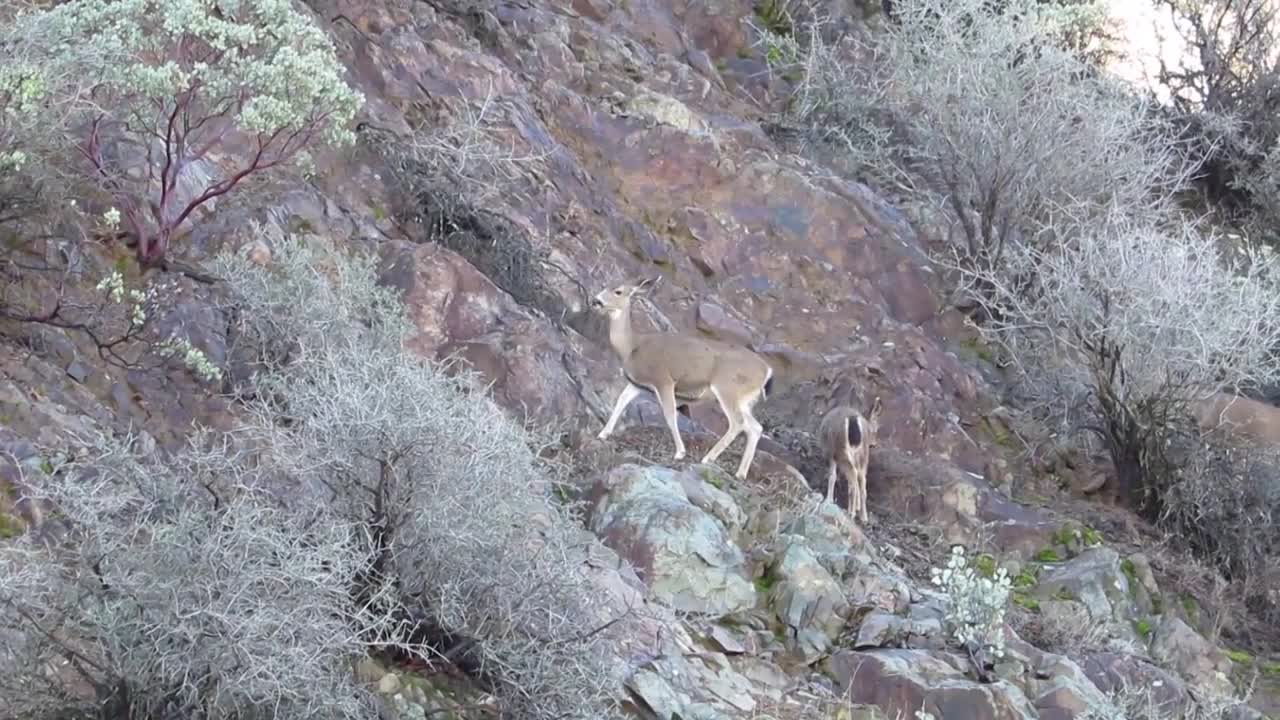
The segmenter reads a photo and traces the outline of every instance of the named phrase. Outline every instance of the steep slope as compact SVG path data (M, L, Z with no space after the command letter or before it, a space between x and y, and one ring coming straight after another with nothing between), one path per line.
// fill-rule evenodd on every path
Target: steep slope
M1057 516L1012 502L981 479L1003 450L990 422L999 395L974 358L962 359L963 322L941 302L942 286L926 265L925 237L875 191L779 148L759 120L783 101L748 39L752 3L742 0L579 0L574 3L315 0L307 4L336 40L366 101L357 149L318 157L312 179L286 187L269 209L244 199L225 204L176 244L193 264L224 248L248 245L270 258L250 221L263 218L382 254L382 280L402 289L417 329L413 348L426 357L460 356L486 375L503 406L540 423L563 423L568 453L581 465L582 495L593 502L592 531L640 572L609 575L620 599L645 591L653 603L726 616L687 625L663 608L660 628L678 637L647 644L631 688L637 708L661 717L815 716L856 717L848 705L869 705L862 717L893 717L925 707L939 717L1081 717L1100 692L1155 678L1179 704L1188 697L1181 681L1140 657L1096 648L1071 660L1015 640L996 684L972 683L960 655L945 651L941 597L901 566L942 564L947 542L983 545L1019 570L1040 553L1025 604L1077 603L1122 625L1145 621L1149 638L1153 608L1129 588L1131 560L1072 539ZM771 439L747 489L709 470L655 468L670 457L664 433L635 426L660 423L652 401L635 402L618 437L604 444L589 440L603 423L621 380L587 298L612 282L643 275L663 276L649 320L755 345L780 363L779 389L761 412ZM23 326L27 347L4 347L0 441L21 460L34 457L33 446L93 423L139 428L163 446L180 440L193 421L229 428L236 410L181 374L112 368L75 332ZM831 506L805 504L803 479L819 484L804 439L826 408L848 396L883 399L881 447L871 469L871 503L922 526L938 553L927 558L851 528ZM215 289L178 277L182 299L166 319L233 375L242 374ZM442 128L470 123L488 127L471 162L500 168L453 194L416 176ZM1152 653L1188 677L1231 671L1231 662L1179 619L1158 628ZM722 555L713 588L700 564L664 595L655 585L655 555L671 547L665 534L692 545L714 541ZM696 457L725 426L715 406L692 408L690 455ZM656 504L684 512L711 541L686 527L644 527ZM383 682L388 696L407 696L398 680ZM107 268L115 259L106 251L90 260ZM734 464L740 443L721 462Z

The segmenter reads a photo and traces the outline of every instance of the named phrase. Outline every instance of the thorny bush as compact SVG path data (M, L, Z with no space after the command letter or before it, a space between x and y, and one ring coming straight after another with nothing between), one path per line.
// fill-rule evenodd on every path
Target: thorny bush
M302 240L277 234L272 239L275 262L269 271L240 258L222 257L216 272L229 280L239 321L236 352L259 368L242 393L253 420L245 431L273 466L291 480L295 491L365 529L376 576L391 578L401 604L435 648L492 687L506 710L527 718L610 718L620 669L611 662L608 610L583 572L583 557L592 539L549 491L549 475L537 458L531 433L504 414L471 373L426 362L403 345L413 329L394 290L376 284L375 258L322 253Z

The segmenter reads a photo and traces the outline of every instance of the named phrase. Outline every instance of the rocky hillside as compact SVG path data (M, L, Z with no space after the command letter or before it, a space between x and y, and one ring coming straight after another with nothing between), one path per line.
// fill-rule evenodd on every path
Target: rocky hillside
M334 40L365 103L354 149L317 154L315 172L261 193L232 195L189 224L174 244L175 265L196 267L222 249L247 247L269 268L273 250L257 221L378 252L380 281L401 291L414 325L413 350L428 359L460 357L492 382L492 395L516 417L558 430L557 458L572 467L569 495L585 502L587 529L597 537L591 565L611 608L644 607L627 626L628 706L641 717L673 718L937 718L1117 718L1116 697L1161 702L1166 718L1189 717L1257 679L1252 709L1199 717L1253 717L1276 712L1277 660L1221 646L1212 590L1177 584L1179 564L1134 517L1072 496L1104 471L1089 458L1023 449L1045 436L1003 407L1000 372L958 314L946 308L944 284L926 262L930 236L877 191L783 148L767 120L787 99L752 40L757 11L750 0L578 0L554 3L454 0L310 0L305 4ZM0 346L0 444L20 463L40 463L39 448L94 427L139 431L158 448L177 447L194 424L234 428L239 408L184 371L119 366L83 331L9 319ZM714 467L695 463L727 426L713 403L680 417L690 457L677 463L654 401L637 399L614 437L596 440L622 382L589 298L610 284L645 276L664 279L635 322L690 329L766 351L780 372L774 392L759 410L767 434L747 482L732 479L741 441ZM1014 581L1004 657L982 671L947 637L947 594L929 582L930 568L945 566L953 542L974 551L980 576L1004 569ZM812 492L825 490L825 464L814 456L813 432L824 410L844 400L876 398L884 408L868 486L873 522L862 528ZM399 718L489 717L487 697L458 673L368 662L359 669ZM234 381L251 370L237 360L217 283L171 271L174 296L161 333L179 329ZM487 172L474 187L439 188L420 175L450 128L478 128L469 162ZM90 249L84 263L138 277L123 247ZM11 501L0 516L0 534L21 533L33 513ZM850 23L874 22L875 8L831 2ZM20 276L22 291L39 300L49 288Z

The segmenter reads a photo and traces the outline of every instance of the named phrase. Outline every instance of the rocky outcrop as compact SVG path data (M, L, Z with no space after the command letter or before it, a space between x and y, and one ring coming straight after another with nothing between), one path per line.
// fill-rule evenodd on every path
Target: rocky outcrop
M412 348L426 358L458 357L491 381L497 400L522 418L599 430L622 380L586 299L607 282L643 273L667 278L636 325L674 326L767 349L779 368L777 388L761 409L773 428L804 434L833 402L879 395L886 409L869 479L870 502L938 532L938 544L987 542L1006 556L1026 560L1049 544L1061 525L1046 512L1019 504L984 480L1011 474L983 426L996 394L976 363L957 352L960 318L943 307L938 276L926 269L926 242L899 211L865 185L838 177L781 149L754 118L782 100L775 79L750 45L748 0L478 4L475 14L452 2L317 0L305 4L330 31L368 103L361 116L362 137L409 143L458 102L489 103L496 144L530 158L497 193L454 217L429 219L371 140L349 152L317 154L314 182L285 188L268 213L225 203L178 242L177 253L196 263L219 249L246 245L268 260L269 242L249 235L249 221L266 213L296 231L377 252L382 283L401 292L413 324ZM857 527L829 503L781 503L752 487L782 477L790 492L806 479L787 463L786 447L767 438L745 486L692 462L670 469L601 451L586 488L589 530L598 539L587 568L600 590L602 621L623 614L613 668L644 717L741 717L825 685L848 695L867 717L912 718L919 709L947 718L1076 718L1103 693L1144 681L1180 704L1190 700L1177 672L1223 691L1230 661L1169 613L1153 622L1149 653L1172 673L1131 655L1097 654L1067 659L1013 643L992 684L982 684L946 639L944 598L887 560L877 530ZM235 409L184 374L112 368L75 333L34 329L19 349L0 348L0 448L38 465L40 448L90 424L145 431L144 441L165 447L181 441L193 422L229 428ZM1132 578L1114 551L1096 547L1045 569L1028 597L1067 604L1127 630L1153 610L1154 589L1135 560ZM183 294L160 322L188 336L235 380L248 371L237 361L212 289L179 278ZM410 718L442 711L445 704L406 678L385 673L373 682ZM609 443L580 442L571 454L621 447L659 420L651 401L636 401ZM679 420L685 432L720 433L726 423L712 403ZM443 241L431 220L474 235L475 242ZM91 274L114 265L114 256L94 250L86 260ZM499 230L479 238L482 218Z
M1057 599L1081 602L1095 622L1121 622L1128 624L1133 614L1128 608L1133 599L1128 578L1122 568L1120 556L1114 549L1096 546L1063 563L1045 567L1034 590L1035 594L1044 599Z
M938 718L972 718L976 720L1028 720L1038 717L1034 708L1017 687L1006 681L983 685L967 680L960 660L926 651L905 650L845 651L834 654L829 663L829 673L836 683L837 691L856 703L874 705L887 717L915 717L915 712L923 710Z
M740 524L740 513L731 499L693 473L628 464L613 469L599 479L591 491L591 509L587 526L632 566L658 600L679 611L726 614L754 607L757 592L746 575L744 555L732 539L735 518ZM719 517L693 501L698 500L712 511L720 511Z
M1167 613L1162 615L1152 634L1150 650L1152 656L1156 661L1190 679L1196 687L1216 695L1231 695L1233 691L1231 678L1233 663L1222 651L1213 645L1174 614Z
M768 601L782 623L788 647L801 658L805 664L811 664L826 654L844 626L848 605L839 583L823 566L801 536L783 535L778 538L777 560L769 567L767 578L772 586L768 592Z

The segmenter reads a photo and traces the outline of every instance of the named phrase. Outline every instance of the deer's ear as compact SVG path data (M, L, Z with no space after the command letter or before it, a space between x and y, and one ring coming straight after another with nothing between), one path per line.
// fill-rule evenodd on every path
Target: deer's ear
M646 278L635 284L632 294L646 293L651 291L659 285L663 276L660 275L652 277Z
M883 409L881 398L877 396L874 401L870 413L870 417L875 419L879 417Z

